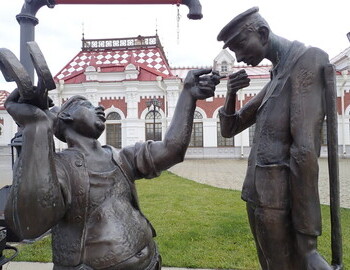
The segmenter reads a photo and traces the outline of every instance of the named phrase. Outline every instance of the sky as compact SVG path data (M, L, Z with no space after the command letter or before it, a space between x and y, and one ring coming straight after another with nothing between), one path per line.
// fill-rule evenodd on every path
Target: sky
M196 67L211 66L215 57L220 53L223 44L216 39L219 32L234 16L254 6L259 6L261 14L268 22L273 32L290 40L298 40L308 45L319 47L328 53L331 58L335 56L350 46L346 35L350 30L350 0L337 0L333 1L321 0L246 0L242 1L230 0L200 0L202 7L203 19L196 21L187 19L188 7L180 5L180 15L179 28L177 28L177 7L173 5L57 5L52 9L43 6L35 16L40 20L35 30L35 38L45 57L52 74L56 75L80 50L83 31L86 39L119 38L154 35L157 31L169 62L172 67ZM15 18L23 6L24 0L0 0L0 48L10 49L19 59L20 27ZM6 82L0 73L0 90L12 91L16 84Z

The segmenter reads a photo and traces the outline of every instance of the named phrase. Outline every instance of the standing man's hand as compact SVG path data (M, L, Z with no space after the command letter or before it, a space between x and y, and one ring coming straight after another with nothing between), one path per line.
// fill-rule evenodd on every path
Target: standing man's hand
M196 99L196 100L200 99L201 100L214 96L215 88L216 85L220 83L220 78L221 78L218 74L218 73L213 72L212 76L207 74L211 73L212 69L199 69L197 70L191 70L187 75L184 82L184 90L190 91L192 97ZM205 75L207 76L202 76Z
M239 71L230 75L229 74L227 85L227 93L223 110L223 112L227 114L227 115L231 115L235 113L236 99L236 95L237 91L245 87L249 86L250 82L250 80L245 70L243 69Z

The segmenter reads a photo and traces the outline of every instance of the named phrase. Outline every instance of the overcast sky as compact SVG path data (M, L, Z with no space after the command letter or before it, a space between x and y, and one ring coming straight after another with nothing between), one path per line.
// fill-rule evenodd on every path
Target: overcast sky
M171 66L210 66L221 49L223 44L215 40L220 29L236 15L253 6L259 6L260 12L268 22L273 32L291 40L298 40L308 45L319 47L327 52L331 58L350 46L346 35L350 30L350 0L344 0L329 1L323 0L233 0L200 0L204 17L198 21L194 21L187 18L188 9L185 5L180 7L180 38L177 42L177 8L173 5L58 5L52 9L45 6L38 11L37 16L39 23L36 28L36 39L54 76L80 51L83 27L86 39L104 38L115 38L134 37L140 35L154 35L157 30L168 59ZM0 0L0 48L4 47L10 49L19 57L19 41L20 29L15 17L21 10L24 0ZM12 84L6 83L0 73L0 89L12 90Z

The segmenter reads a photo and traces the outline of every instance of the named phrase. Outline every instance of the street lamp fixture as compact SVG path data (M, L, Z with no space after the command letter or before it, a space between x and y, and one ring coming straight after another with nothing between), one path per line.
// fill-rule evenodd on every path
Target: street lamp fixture
M160 109L162 104L161 101L160 101L154 97L153 98L147 101L146 100L146 105L148 109L149 112L151 108L152 109L151 112L153 112L153 140L157 139L156 138L155 134L156 128L155 122L156 118L156 111ZM152 107L153 105L153 109Z

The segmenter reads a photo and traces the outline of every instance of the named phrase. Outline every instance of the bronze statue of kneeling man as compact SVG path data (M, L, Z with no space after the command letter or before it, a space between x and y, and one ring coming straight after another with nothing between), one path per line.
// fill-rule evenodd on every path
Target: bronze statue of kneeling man
M151 224L142 213L139 207L134 181L143 178L153 178L159 176L160 172L167 169L177 163L182 162L190 140L196 101L213 96L215 87L219 82L218 75L208 75L212 70L190 71L184 82L184 87L179 98L174 116L163 141L148 141L123 148L119 151L110 146L101 146L98 140L105 128L105 115L103 106L94 107L85 97L77 96L71 97L56 114L47 109L44 110L23 100L18 89L12 92L5 104L6 109L23 130L23 145L21 153L14 167L14 182L5 211L6 221L12 230L16 232L21 239L34 239L52 228L52 237L54 270L78 269L131 270L161 270L161 259L154 241L155 232ZM68 148L58 153L54 152L53 135L67 143ZM40 89L33 92L32 100L41 98Z

